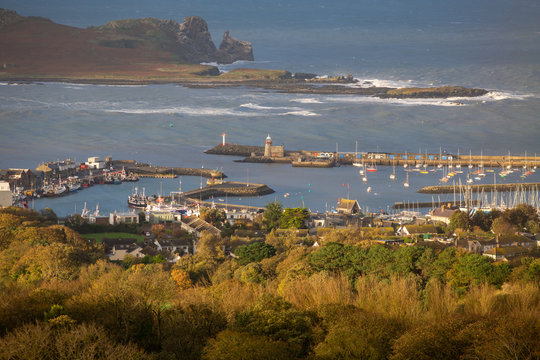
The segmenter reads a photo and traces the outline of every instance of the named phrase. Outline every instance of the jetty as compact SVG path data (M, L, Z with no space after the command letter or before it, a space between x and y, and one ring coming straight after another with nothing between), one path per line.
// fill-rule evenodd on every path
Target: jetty
M538 190L540 187L540 183L536 182L537 183L522 183L500 184L486 184L464 185L445 185L429 186L421 188L416 192L426 194L440 194L457 192L461 191L463 192L467 191L472 192L488 192L495 191L502 192L519 191Z
M482 203L477 200L473 200L467 201L461 200L459 201L442 201L420 202L416 201L410 202L395 202L392 207L394 209L401 209L401 210L405 209L428 208L433 208L440 207L444 205L457 206L461 207L472 206L478 206Z
M515 168L533 169L540 166L540 156L515 155L452 154L445 152L434 153L408 152L355 152L315 150L286 150L281 146L281 152L277 153L273 151L274 147L270 139L268 146L254 146L222 143L204 152L208 154L227 155L246 157L242 160L234 160L240 162L263 163L289 163L293 166L304 167L330 167L344 165L351 165L356 162L362 161L366 164L383 166L404 165L413 166L420 165L441 167L442 166L479 167L508 169Z
M124 168L127 172L131 172L140 177L150 177L161 178L181 176L199 176L207 178L226 178L227 176L222 172L217 170L200 168L184 168L178 167L154 166L144 163L140 163L134 160L114 160L111 164L116 168Z
M182 193L184 197L197 200L205 200L214 197L230 196L241 197L249 197L260 196L274 193L275 191L264 184L260 184L239 182L223 182L220 184L208 185L208 186Z

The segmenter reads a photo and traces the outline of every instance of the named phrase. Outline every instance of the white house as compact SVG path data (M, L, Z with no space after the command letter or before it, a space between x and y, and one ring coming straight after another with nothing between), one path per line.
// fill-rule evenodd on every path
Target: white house
M106 162L100 159L100 157L89 157L87 162L85 164L91 169L104 169L106 166Z

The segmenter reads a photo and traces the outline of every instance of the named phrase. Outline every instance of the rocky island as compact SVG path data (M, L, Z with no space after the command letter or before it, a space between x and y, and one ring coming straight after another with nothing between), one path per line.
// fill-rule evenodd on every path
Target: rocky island
M100 84L154 84L175 83L190 87L228 87L247 86L288 93L360 95L387 98L436 98L481 96L488 92L483 89L473 89L456 86L399 89L361 85L351 76L320 77L315 74L299 73L293 74L285 70L249 69L235 69L222 74L216 66L200 64L210 62L229 64L239 60L253 61L254 57L251 43L233 38L229 31L225 32L219 48L215 46L205 20L197 16L186 16L181 24L173 20L161 20L154 18L130 19L113 21L101 26L95 26L84 29L57 24L48 19L39 17L24 17L11 10L0 9L0 81L29 82L50 81Z

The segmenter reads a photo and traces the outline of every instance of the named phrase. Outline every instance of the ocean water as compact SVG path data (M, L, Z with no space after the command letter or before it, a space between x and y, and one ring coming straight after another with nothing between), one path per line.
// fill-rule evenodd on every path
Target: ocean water
M253 43L256 62L243 62L220 67L224 72L236 67L274 68L331 75L351 74L360 80L383 86L461 85L489 89L489 95L472 99L422 100L386 100L356 96L282 94L260 89L188 89L177 85L113 86L48 83L24 85L0 84L0 168L35 168L40 162L68 158L82 161L91 156L111 156L116 159L133 159L166 166L219 168L232 180L265 183L275 190L275 194L258 198L226 200L232 202L259 205L278 199L287 207L304 205L314 211L331 209L340 197L356 198L364 208L385 210L396 201L431 201L432 197L414 193L419 187L437 184L441 173L409 173L410 188L403 188L405 173L402 168L396 169L398 179L393 182L388 179L392 167L382 167L363 184L356 168L346 166L332 169L297 169L288 165L235 163L233 157L205 155L203 151L219 143L224 130L227 134L227 142L258 145L270 134L275 144L285 144L286 149L355 151L356 141L359 151L385 151L473 153L491 155L540 153L540 5L533 1L430 2L426 1L349 1L231 2L205 1L197 2L162 0L150 3L139 1L97 1L93 3L55 0L46 2L4 0L3 6L25 15L46 16L59 23L82 27L102 24L113 19L143 17L171 18L180 21L184 16L199 15L206 19L215 42L219 43L223 31L230 29L233 36ZM101 212L126 210L125 202L134 184L125 184L118 186L97 186L63 198L35 200L36 208L50 206L62 216L80 210L85 202L90 209L99 204ZM177 190L178 180L145 180L135 185L153 193ZM182 177L183 190L199 187L200 177ZM524 181L516 173L496 182ZM539 181L536 172L525 181ZM489 173L483 182L494 182Z

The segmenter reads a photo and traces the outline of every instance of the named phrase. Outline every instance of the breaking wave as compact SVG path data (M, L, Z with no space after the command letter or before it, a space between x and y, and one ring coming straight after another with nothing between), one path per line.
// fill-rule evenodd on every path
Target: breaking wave
M278 115L288 116L286 115L303 116L320 116L319 114L309 111L305 110L301 110L299 111L292 111L280 114Z
M276 106L278 107L265 106L252 103L248 103L244 104L241 104L240 107L258 110L302 110L302 109L295 107L282 107Z
M296 102L306 104L322 104L323 102L317 99L313 98L302 98L298 99L293 99L289 101L294 102Z
M168 108L160 108L152 109L148 108L140 109L105 109L104 112L131 114L160 114L179 115L202 116L257 116L261 114L250 112L241 112L226 108L213 108L207 107L203 108L193 107L172 107Z

